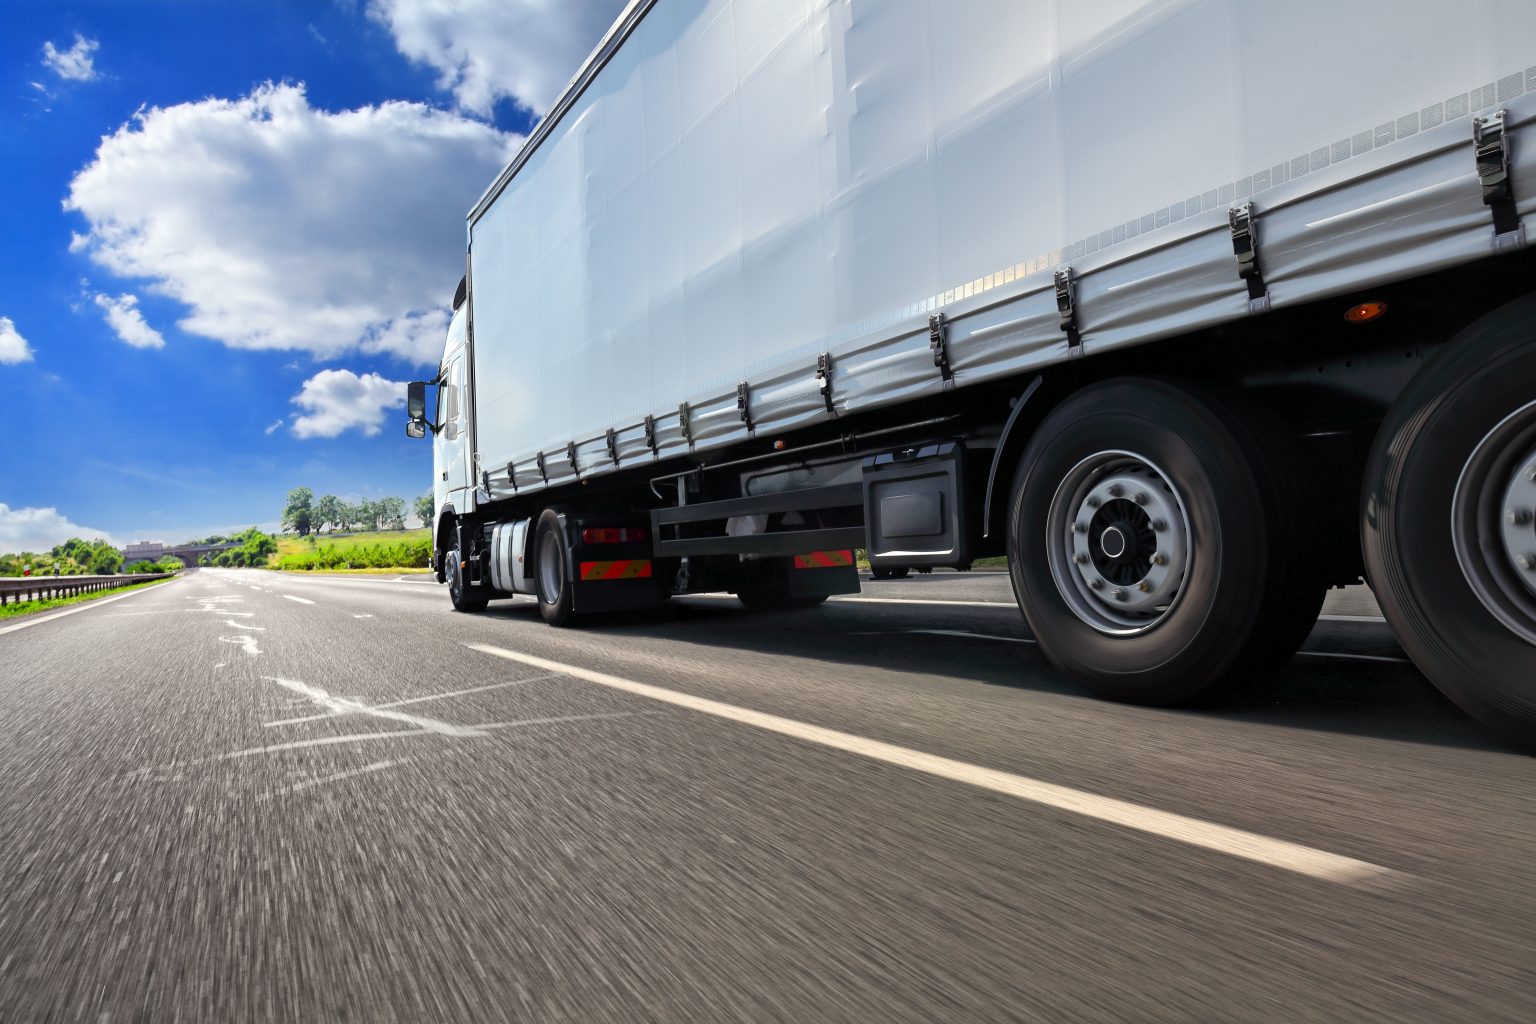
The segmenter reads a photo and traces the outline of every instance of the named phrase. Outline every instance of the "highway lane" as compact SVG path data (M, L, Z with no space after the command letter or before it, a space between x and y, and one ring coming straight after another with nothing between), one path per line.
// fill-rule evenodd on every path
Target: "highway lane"
M664 615L619 618L582 632L548 630L530 601L495 602L484 616L455 615L432 583L203 570L166 587L2 636L0 856L0 1019L648 1020L1525 1020L1536 963L1533 760L1502 747L1434 695L1353 595L1336 606L1289 669L1250 695L1198 711L1156 711L1093 702L1051 674L1007 600L1006 576L941 574L867 586L863 596L804 613L752 617L730 598L681 599ZM1380 870L1333 874L1235 848L1234 832ZM1214 845L1158 822L1217 828ZM1082 795L1079 810L1043 797L1059 790ZM1132 817L1107 820L1111 800Z

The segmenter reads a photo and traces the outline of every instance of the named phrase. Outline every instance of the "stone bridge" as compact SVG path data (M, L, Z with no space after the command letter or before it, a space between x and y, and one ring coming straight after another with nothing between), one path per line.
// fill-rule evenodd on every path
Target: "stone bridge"
M157 542L139 542L128 545L124 550L124 566L130 565L141 560L157 561L167 556L178 558L186 566L196 566L204 555L214 554L240 546L238 543L165 545Z

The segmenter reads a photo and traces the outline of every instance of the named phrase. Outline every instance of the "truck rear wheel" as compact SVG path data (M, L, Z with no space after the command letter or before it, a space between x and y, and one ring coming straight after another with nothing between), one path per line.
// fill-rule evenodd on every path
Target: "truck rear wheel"
M1216 685L1259 674L1292 654L1314 622L1325 590L1320 575L1310 569L1302 547L1310 502L1302 474L1286 472L1299 461L1294 440L1263 418L1241 411L1202 389L1163 380L1126 378L1092 386L1069 399L1042 422L1021 458L1010 501L1008 548L1010 576L1024 615L1048 660L1081 685L1105 698L1147 704L1171 704L1195 698Z
M546 509L537 521L534 542L535 562L534 569L536 594L544 620L552 626L565 627L575 624L574 599L574 585L568 568L570 563L569 543L559 515L553 509Z
M1526 747L1536 747L1536 478L1536 296L1503 307L1466 329L1416 375L1394 404L1380 430L1367 467L1361 510L1361 530L1367 573L1384 614L1410 658L1438 688L1470 714Z

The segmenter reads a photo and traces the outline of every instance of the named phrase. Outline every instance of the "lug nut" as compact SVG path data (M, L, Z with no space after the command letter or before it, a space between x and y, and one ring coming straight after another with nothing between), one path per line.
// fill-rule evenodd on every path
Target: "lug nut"
M1533 517L1532 510L1525 508L1511 508L1506 513L1506 520L1510 525L1522 526L1531 522Z
M1083 534L1087 532L1087 525L1081 522L1077 522L1073 524L1073 532L1080 534Z
M1102 590L1104 585L1102 580L1097 578L1090 581L1090 588L1096 591Z
M1125 601L1127 597L1126 591L1119 588L1117 588L1112 591L1112 597L1118 601Z
M1120 484L1116 483L1110 485L1107 490L1110 495L1117 498L1122 496L1124 492L1123 488Z
M1155 566L1164 566L1168 564L1168 557L1160 552L1155 552L1150 559L1151 564Z
M1091 496L1087 499L1086 503L1089 508L1097 509L1101 506L1102 502L1097 496Z
M1151 583L1144 579L1137 584L1137 590L1143 593L1150 593L1152 589Z
M1155 532L1164 532L1168 527L1166 520L1160 519L1153 520L1152 527Z
M1527 572L1536 571L1536 555L1520 555L1516 557L1516 562L1520 569Z
M1136 494L1133 499L1137 505L1146 505L1150 499L1148 494L1143 491Z
M1077 553L1074 558L1075 563L1081 565L1089 563L1089 556L1084 553Z

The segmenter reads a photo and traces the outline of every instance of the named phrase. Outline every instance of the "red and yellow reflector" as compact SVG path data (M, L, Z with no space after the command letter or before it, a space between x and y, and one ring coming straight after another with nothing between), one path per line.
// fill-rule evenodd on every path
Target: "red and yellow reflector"
M1385 314L1387 307L1384 302L1374 301L1370 301L1357 304L1346 311L1343 318L1350 323L1363 323L1378 319Z
M795 569L807 569L830 568L852 566L854 562L852 550L847 549L841 550L819 551L794 556L793 561Z
M581 562L579 566L580 579L584 581L600 581L650 578L652 574L652 565L649 559L630 559L626 560Z

